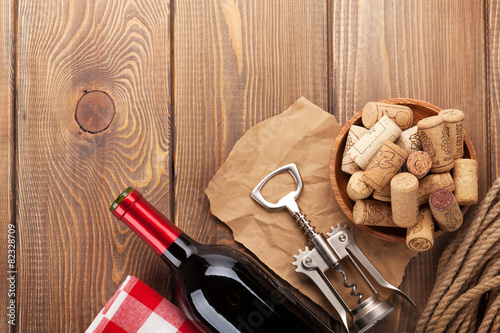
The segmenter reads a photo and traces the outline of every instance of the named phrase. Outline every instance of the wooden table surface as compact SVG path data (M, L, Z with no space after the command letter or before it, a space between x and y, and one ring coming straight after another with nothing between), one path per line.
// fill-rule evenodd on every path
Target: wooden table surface
M173 279L166 266L129 230L111 216L107 207L126 186L135 186L194 239L206 243L233 244L230 230L212 215L204 191L238 139L252 126L283 111L302 95L336 117L341 125L367 102L396 97L423 99L442 108L457 108L466 112L466 128L478 154L481 198L500 173L500 78L499 74L500 10L498 0L383 1L379 0L335 1L288 0L284 1L182 0L47 0L41 1L7 0L0 3L0 101L3 106L0 116L0 237L1 305L4 312L9 303L8 230L17 229L15 275L16 326L9 325L4 314L0 320L0 331L39 332L83 332L128 274L136 276L173 301ZM412 332L431 292L438 258L454 234L440 236L432 250L417 257L408 265L401 288L415 300L419 310L415 312L395 297L395 311L371 332ZM344 332L337 323L334 330Z

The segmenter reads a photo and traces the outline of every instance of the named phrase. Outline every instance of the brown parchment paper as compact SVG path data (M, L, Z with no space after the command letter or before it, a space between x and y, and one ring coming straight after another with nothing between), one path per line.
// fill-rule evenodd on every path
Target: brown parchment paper
M315 228L316 232L326 233L331 231L329 227L347 223L355 232L355 240L359 247L384 277L393 285L399 286L409 260L417 254L408 249L405 244L390 243L376 238L357 229L344 214L336 202L329 180L329 162L330 150L341 127L334 117L302 97L287 110L254 126L237 142L225 162L210 182L206 191L210 202L211 212L232 229L234 238L251 251L272 270L289 283L322 307L333 316L337 317L335 311L313 282L304 275L295 272L295 266L292 265L299 250L308 246L308 239L286 209L278 211L268 211L252 199L250 194L254 187L268 174L278 168L292 162L297 164L304 186L297 202L302 212ZM269 181L262 190L263 196L271 202L275 202L285 194L295 189L293 178L286 173ZM353 298L349 295L350 289L340 290L346 299ZM348 281L353 283L353 275L347 266ZM335 273L337 279L341 281L340 274ZM387 297L387 292L380 293Z

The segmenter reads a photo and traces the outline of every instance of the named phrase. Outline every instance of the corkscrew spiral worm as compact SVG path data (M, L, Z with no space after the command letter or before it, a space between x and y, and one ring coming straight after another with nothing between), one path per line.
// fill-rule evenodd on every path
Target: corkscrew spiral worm
M342 269L339 264L335 269L336 272L340 273L343 277L343 286L346 288L352 288L351 292L351 296L356 297L358 297L357 303L360 304L362 302L364 295L363 293L358 293L356 292L357 288L357 284L353 283L349 284L348 281L347 276L343 269Z

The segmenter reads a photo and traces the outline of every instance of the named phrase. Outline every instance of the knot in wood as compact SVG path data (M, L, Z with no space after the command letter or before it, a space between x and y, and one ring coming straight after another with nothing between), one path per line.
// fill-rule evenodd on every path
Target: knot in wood
M75 120L84 131L90 133L94 134L102 132L108 128L114 118L115 112L115 108L114 103L110 96L104 92L100 91L90 91L92 92L85 93L78 102L75 113Z

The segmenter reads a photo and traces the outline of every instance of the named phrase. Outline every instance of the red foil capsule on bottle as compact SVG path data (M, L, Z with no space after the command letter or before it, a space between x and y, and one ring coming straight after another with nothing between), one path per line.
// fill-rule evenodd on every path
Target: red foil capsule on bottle
M115 217L122 221L138 235L155 251L157 255L162 255L165 251L183 232L166 218L155 208L144 199L141 193L134 189L128 187L113 204L110 209Z

